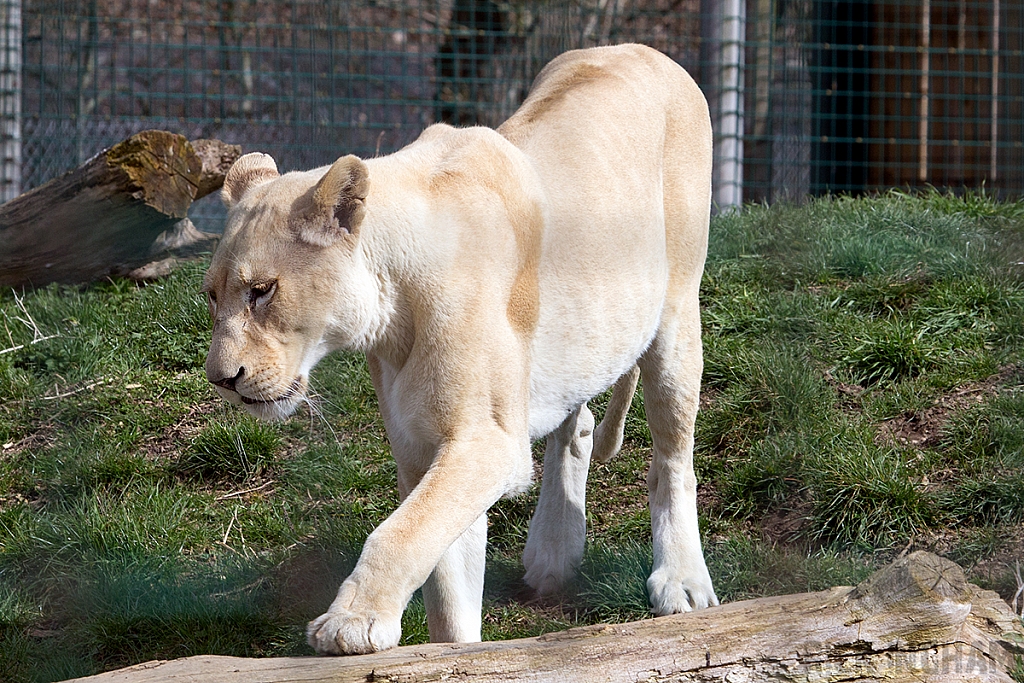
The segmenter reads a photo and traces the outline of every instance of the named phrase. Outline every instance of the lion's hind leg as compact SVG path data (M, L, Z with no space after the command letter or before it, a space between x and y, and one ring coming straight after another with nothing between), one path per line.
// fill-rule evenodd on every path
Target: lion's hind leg
M651 513L654 562L652 573L648 580L648 591L654 614L661 615L683 612L718 604L703 554L699 535L696 502L696 480L693 468L694 429L702 368L699 311L694 297L692 304L680 306L662 326L653 344L640 360L644 386L644 403L652 438L652 461L648 476L649 500Z
M594 431L593 459L600 463L606 463L619 452L623 442L623 437L626 419L636 388L640 374L639 367L634 365L630 370L623 375L615 384L604 418Z
M524 580L539 593L544 595L558 592L572 579L582 560L585 545L586 525L585 503L587 478L593 443L594 418L587 405L583 404L547 437L540 497L530 525L523 561L526 571Z

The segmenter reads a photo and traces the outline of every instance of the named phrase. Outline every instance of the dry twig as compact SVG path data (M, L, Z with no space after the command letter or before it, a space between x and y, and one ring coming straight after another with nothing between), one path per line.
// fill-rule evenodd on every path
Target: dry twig
M42 396L42 400L55 400L68 397L94 388L107 383L106 379L101 379L97 381L65 392L49 395Z
M219 501L241 496L243 495L261 490L275 483L274 480L270 480L261 485L253 488L232 492L219 496L214 500Z
M52 338L59 336L58 334L48 335L44 335L24 304L23 297L19 297L15 291L14 294L15 304L25 317L15 316L14 319L28 327L33 333L33 340L25 344L15 344L9 327L7 324L8 317L5 311L4 313L5 320L4 324L11 347L0 349L0 355L16 351Z
M1011 609L1023 619L1024 619L1024 602L1018 608L1018 601L1024 592L1024 580L1022 580L1020 564L1018 559L1015 564L1015 577L1017 585L1017 589L1011 601Z

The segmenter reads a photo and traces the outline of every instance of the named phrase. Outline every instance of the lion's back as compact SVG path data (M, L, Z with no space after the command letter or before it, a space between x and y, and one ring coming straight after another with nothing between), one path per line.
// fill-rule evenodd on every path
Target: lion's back
M521 150L536 171L548 201L539 269L540 313L534 339L531 382L531 425L536 436L557 425L558 415L603 390L636 362L655 336L669 290L679 278L702 267L710 199L711 132L706 102L698 87L683 69L661 53L638 44L567 52L543 69L524 104L498 131Z
M703 204L694 210L706 213L710 206L711 126L707 103L697 84L682 67L660 52L642 45L630 44L566 52L551 62L538 76L525 102L497 131L523 152L547 189L553 211L551 229L570 228L590 219L590 237L606 223L618 239L630 235L623 219L675 211L678 204ZM636 227L637 231L651 228L643 220Z
M524 103L497 131L521 148L530 148L534 138L554 129L571 137L599 134L609 126L623 125L634 130L663 128L665 110L673 110L689 120L701 122L710 130L707 106L699 88L686 71L667 56L645 45L626 44L569 51L552 60L537 76Z

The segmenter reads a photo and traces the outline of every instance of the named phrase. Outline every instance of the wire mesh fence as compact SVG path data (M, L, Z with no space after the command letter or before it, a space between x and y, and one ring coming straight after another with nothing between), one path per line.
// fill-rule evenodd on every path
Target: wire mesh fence
M21 191L38 185L138 130L161 127L192 137L214 137L273 154L282 169L321 166L346 153L373 155L399 149L433 121L496 126L519 105L542 64L565 49L631 41L644 42L665 52L690 71L708 95L716 128L716 198L721 204L798 198L826 192L860 193L890 187L982 187L1004 195L1020 195L1024 186L1023 2L1003 0L885 0L849 2L814 0L303 0L270 3L253 0L186 0L174 4L143 0L1 0L0 139L17 139L19 156L3 153L4 181L17 172ZM201 202L199 219L217 214L209 202ZM21 93L14 108L5 92Z

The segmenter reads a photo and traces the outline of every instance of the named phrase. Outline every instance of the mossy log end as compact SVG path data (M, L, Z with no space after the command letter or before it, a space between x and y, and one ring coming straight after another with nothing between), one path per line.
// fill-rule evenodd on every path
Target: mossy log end
M185 137L164 131L143 131L93 157L81 166L0 206L0 286L13 286L87 282L115 274L122 274L152 261L161 254L153 253L154 240L162 233L174 230L177 223L185 218L192 201L220 188L228 166L241 154L241 147L212 140L201 140L191 143Z
M427 644L356 657L252 659L212 656L199 656L165 662L151 662L78 681L93 683L183 683L187 681L230 683L413 681L576 681L589 683L631 681L727 681L731 683L766 681L1013 682L1009 672L1020 666L1020 655L1024 650L1024 628L999 595L968 583L956 563L919 551L895 562L855 587L840 587L820 592L742 601L697 612L615 625L596 625L527 639L470 644Z

